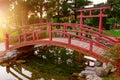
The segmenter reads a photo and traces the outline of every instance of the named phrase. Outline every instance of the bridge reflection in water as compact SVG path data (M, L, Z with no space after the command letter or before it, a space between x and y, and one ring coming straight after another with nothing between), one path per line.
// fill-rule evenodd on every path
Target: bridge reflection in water
M34 71L28 68L22 64L15 62L9 62L11 63L6 63L8 64L4 66L0 66L0 70L2 74L0 74L0 80L31 80L36 79L36 76L35 75L39 73L37 71ZM38 79L41 79L39 80L44 79L46 79L42 77L42 73L39 72L40 75ZM52 80L52 78L50 79Z

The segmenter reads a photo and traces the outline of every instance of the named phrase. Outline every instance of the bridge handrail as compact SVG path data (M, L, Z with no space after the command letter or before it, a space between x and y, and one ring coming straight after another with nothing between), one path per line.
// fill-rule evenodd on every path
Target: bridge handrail
M84 25L73 23L41 23L37 24L25 25L22 27L16 29L11 32L7 33L10 34L16 31L23 30L26 28L29 28L30 30L30 26L36 26L34 27L39 26L38 28L43 27L48 25L49 24L56 26L61 26L59 25L64 26L64 25L67 26L74 28L78 28L78 27L86 29L84 28L86 28L94 30L96 30L98 33L99 29L86 25ZM115 38L116 40L117 38L117 37L103 30L102 29L102 33L103 33L107 35ZM44 25L45 26L43 26L43 25ZM83 27L80 27L81 26Z
M101 44L98 42L90 39L86 37L73 34L69 33L66 33L62 31L58 30L52 30L52 34L54 31L55 33L59 33L67 35L74 36L76 37L85 39L89 41L92 41L97 44L102 46L106 47L105 45ZM31 32L27 32L25 33L19 34L24 36L26 34L33 33ZM11 36L10 41L14 41L14 38L15 40L17 36L18 37L17 35L16 37L12 37ZM48 30L41 30L43 31L39 32L40 33L48 32ZM87 34L91 35L91 34L83 32L85 34ZM109 43L114 44L112 42ZM37 32L36 30L35 32ZM101 37L100 39L102 39ZM96 35L96 37L97 37L97 36ZM103 40L104 40L104 39L103 38ZM107 47L107 48L108 48L109 47Z
M109 48L104 45L99 43L100 42L92 41L91 39L80 36L82 37L79 38L88 40L91 46L92 46L92 44L96 43L94 44L99 45L100 48L100 46L107 49ZM71 36L73 36L80 37L72 34L67 33L66 35L68 35L68 44L71 44L71 39L72 41ZM93 48L89 47L90 51L92 51L92 49ZM58 31L57 33L59 33ZM28 40L27 42L29 42ZM61 32L60 31L60 33L61 33ZM23 42L24 44L24 41Z
M67 26L74 28L76 27L77 28L83 28L84 26L84 30L86 28L91 29L95 31L95 29L98 33L99 29L96 28L91 26L78 24L75 23L54 23L54 25L64 25L65 24ZM117 37L103 30L102 29L102 33L104 33L109 36L114 37L116 40L117 38ZM53 24L52 22L51 24ZM73 27L73 26L74 26L75 27ZM81 26L83 27L80 27Z
M97 29L97 28L86 25L82 25L85 27L90 28L90 29L99 31L99 29ZM117 38L117 37L103 30L102 29L102 33L106 33L105 34L115 38Z
M70 33L72 32L67 32L60 30L55 30L51 28L52 27L50 23L49 26L45 26L45 27L49 27L47 30L37 30L35 29L31 31L33 32L29 31L25 33L21 33L21 34L15 36L14 39L13 38L13 37L8 38L8 41L10 41L14 40L12 41L16 40L17 41L15 45L11 46L8 46L10 45L9 42L8 43L9 45L8 45L6 49L9 50L15 49L21 47L26 46L23 44L32 44L30 43L34 44L34 41L43 41L44 43L44 39L46 42L46 39L50 41L53 41L54 42L54 36L50 35L56 33L62 34L61 38L62 37L63 39L63 35L65 39L66 37L67 43L65 41L65 43L61 41L55 41L55 43L57 42L58 44L71 45L77 48L80 46L77 46L77 44L74 45L72 42L74 40L82 41L88 43L89 43L87 49L84 47L82 47L80 48L86 51L86 50L91 54L89 55L93 55L100 59L100 58L104 58L100 56L102 56L102 54L99 54L99 57L97 54L95 51L97 50L93 49L94 46L97 46L101 48L102 49L108 50L110 48L104 44L101 43L95 40L93 40L87 37L74 34ZM49 36L45 37L47 38L42 38L42 39L39 37L37 36L40 35L42 33L49 33ZM86 34L90 35L92 34L85 32L81 32L84 34ZM23 37L23 40L20 39L20 36ZM58 38L56 37L60 38L60 36L56 36L58 37L55 36L55 38ZM26 35L26 34L31 34L27 36ZM34 35L36 35L36 39L35 37ZM98 51L98 53L102 53L100 52ZM96 53L96 54L92 54L92 53ZM9 40L11 39L13 40ZM53 40L52 39L53 37Z
M38 30L41 27L42 28L42 27L45 27L46 25L50 23L37 23L37 24L24 25L22 27L14 29L13 31L7 33L10 34L16 31L19 31L19 30L30 29L30 27L34 26L34 27L38 27ZM44 26L43 25L44 25ZM38 26L39 26L39 27ZM31 28L32 29L32 28Z
M63 28L65 26L66 27L70 26L68 27L74 27L72 28L76 27L74 28L79 28L83 30L85 30L89 32L92 32L93 34L93 32L98 35L102 37L104 37L104 38L109 40L109 42L113 41L115 44L115 40L112 39L106 36L99 34L99 32L94 31L97 30L99 29L97 29L86 25L82 25L71 23L63 23L65 24L61 23L53 23L55 24L52 23L44 23L40 24L34 24L38 26L38 28L33 29L33 30L37 29L41 27L47 27L48 24L53 25L51 26L55 25L54 26L58 25L62 25ZM23 29L21 30L24 30L25 27L26 29L30 26L33 26L31 25L27 26L29 25L25 26L24 25L24 29L23 27L17 30ZM94 35L90 34L88 35L92 36L97 37ZM73 30L65 30L71 32ZM40 25L44 25L45 26L40 26ZM79 27L82 26L81 28ZM93 30L89 30L92 29L93 29ZM78 32L80 31L75 31ZM79 32L82 33L84 32ZM86 34L88 34L87 32ZM86 29L86 27L87 27L87 28ZM15 29L15 31L16 31L16 30ZM31 31L31 30L30 29L30 31ZM41 30L40 29L40 31L41 31ZM85 32L84 33L85 35ZM95 29L95 30L94 30L94 29Z

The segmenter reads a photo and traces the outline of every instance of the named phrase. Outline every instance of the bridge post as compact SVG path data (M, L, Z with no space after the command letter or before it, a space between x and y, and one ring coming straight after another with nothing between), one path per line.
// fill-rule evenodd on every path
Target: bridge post
M21 43L21 35L18 36L19 43Z
M24 33L24 42L28 41L27 40L27 35L28 34Z
M63 28L64 26L64 39L66 36L66 24L64 24Z
M5 36L6 36L5 48L7 51L9 48L9 34L7 32Z
M91 52L92 52L93 46L93 42L94 41L90 40L90 49L89 47L90 51Z
M49 40L52 41L52 26L53 25L49 24Z
M92 10L90 10L89 15L92 16Z
M70 46L71 42L71 36L72 35L68 34L68 43Z
M36 40L36 35L35 30L32 34L33 38L33 41Z
M83 19L85 18L83 18L84 14L83 16L83 11L80 11L80 36L82 36L82 26L84 23Z
M102 19L103 15L103 9L100 9L100 13L99 16L100 14L99 19L99 33L102 34L102 29L103 21L102 23L103 17Z

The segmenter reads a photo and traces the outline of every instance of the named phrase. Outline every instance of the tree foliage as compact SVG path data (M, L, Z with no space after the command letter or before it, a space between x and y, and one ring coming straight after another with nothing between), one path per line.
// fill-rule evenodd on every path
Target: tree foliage
M48 20L46 21L51 21L51 19L56 18L57 18L57 22L60 22L60 18L64 18L67 17L67 18L73 13L71 13L74 7L75 8L80 8L88 4L90 2L87 0L73 0L72 3L69 3L69 0L46 0L48 1L44 0L11 0L10 2L12 3L9 3L14 5L14 10L13 8L14 14L15 14L17 18L15 19L19 19L20 24L21 23L23 23L27 20L23 20L27 18L27 15L30 11L33 13L37 12L38 13L40 14L40 19L43 20L41 19L45 18ZM44 18L43 16L45 13L46 15ZM76 12L74 11L73 11L74 13ZM75 16L77 15L75 14L74 14ZM24 15L25 13L26 15Z
M116 19L116 23L119 24L120 24L120 15L119 17L120 13L120 0L108 0L107 3L108 4L112 4L112 8L109 13L108 13L111 17ZM116 24L115 27L117 26Z

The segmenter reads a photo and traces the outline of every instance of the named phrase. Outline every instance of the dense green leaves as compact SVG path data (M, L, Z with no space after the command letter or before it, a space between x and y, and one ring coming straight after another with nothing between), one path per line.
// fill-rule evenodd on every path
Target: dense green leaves
M108 13L111 17L116 19L116 24L119 24L120 24L120 0L108 0L107 4L108 2L108 4L112 4L112 10L111 8L110 13ZM116 26L118 25L114 25Z

